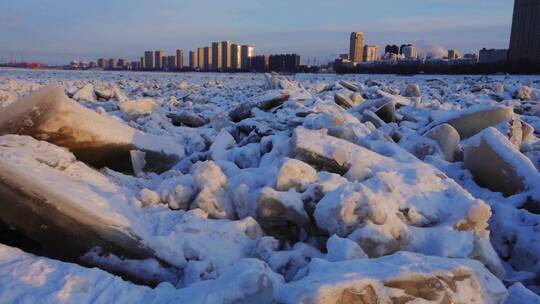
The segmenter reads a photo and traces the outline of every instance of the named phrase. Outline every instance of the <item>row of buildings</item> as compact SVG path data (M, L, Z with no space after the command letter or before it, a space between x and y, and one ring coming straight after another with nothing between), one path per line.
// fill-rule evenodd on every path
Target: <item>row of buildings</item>
M209 46L199 48L195 51L190 51L189 58L189 68L192 70L222 72L227 72L250 71L250 60L255 56L254 47L251 45L246 45L230 42L232 41L223 41L221 42L214 42Z
M114 70L132 70L155 71L193 71L216 72L244 72L248 71L259 72L274 71L278 72L293 73L298 71L300 66L300 56L296 54L291 54L267 55L255 56L254 46L250 45L235 43L228 41L214 42L209 46L201 47L195 50L189 51L187 66L184 62L184 53L182 49L177 49L174 55L168 55L162 50L155 50L145 51L143 56L137 61L128 61L127 59L105 58L98 59L96 66L101 69Z
M515 0L514 6L510 44L509 49L482 49L476 54L466 54L462 56L458 50L448 50L447 55L440 58L420 58L417 47L412 44L392 45L387 45L382 56L379 56L379 46L366 44L364 33L360 32L351 32L349 54L340 55L334 65L345 67L353 67L364 64L372 65L373 63L382 64L392 64L392 62L402 60L449 64L494 64L508 67L512 70L540 70L540 0Z

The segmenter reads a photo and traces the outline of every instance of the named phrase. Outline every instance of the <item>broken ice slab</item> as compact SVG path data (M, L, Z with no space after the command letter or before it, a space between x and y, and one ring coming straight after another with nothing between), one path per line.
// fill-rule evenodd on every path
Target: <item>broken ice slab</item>
M540 174L529 159L513 146L511 142L501 133L494 128L489 128L479 134L480 138L479 143L473 144L466 147L464 155L464 163L466 168L471 171L477 183L481 186L488 188L493 191L500 192L508 196L538 187L540 179Z
M80 160L98 168L106 166L112 169L124 172L132 172L132 168L130 150L140 150L146 154L144 171L161 172L168 170L180 159L184 156L184 149L179 143L167 138L147 134L132 128L105 115L101 115L87 108L68 98L61 86L49 86L41 89L17 101L0 111L0 135L9 134L28 135L40 140L44 140L69 149Z
M494 126L506 120L512 119L513 115L513 110L511 107L495 106L478 106L476 107L472 107L464 111L457 112L444 119L435 122L432 126L445 123L449 124L457 130L462 140L470 137L489 127Z
M257 108L263 111L267 111L279 106L285 102L289 97L290 95L287 91L273 90L267 92L264 94L244 102L235 109L228 114L233 121L238 122L251 116L251 111L253 108Z
M354 160L354 154L359 150L366 154L362 160L367 163L378 162L382 161L385 157L376 153L345 140L340 139L336 137L330 136L324 130L316 131L309 130L303 127L298 127L293 131L292 144L292 149L297 156L319 169L323 169L343 175L349 170Z
M268 265L257 259L243 259L220 272L219 276L178 289L170 284L161 284L154 288L133 284L100 269L83 267L29 254L17 249L0 244L0 294L3 303L17 303L20 298L26 303L125 303L136 304L159 303L247 303L269 304L274 303L273 291L282 286L282 277L272 272ZM138 264L135 269L143 272L151 269L153 265Z
M26 136L12 135L0 136L0 220L41 245L45 253L70 260L76 259L95 247L99 247L106 252L134 259L145 259L153 256L153 252L140 242L140 237L133 232L126 210L129 206L124 193L105 176L81 163L66 149Z
M184 126L196 128L201 127L205 125L211 121L203 116L185 111L182 111L178 113L171 113L166 116L171 119L171 123L176 126Z
M363 147L338 138L326 135L324 131L312 131L298 126L293 133L292 149L297 157L316 168L343 174L353 166L361 166L354 171L370 172L361 183L349 183L327 193L317 205L314 215L318 228L330 235L334 234L352 239L357 242L370 257L377 257L389 254L399 250L404 250L439 256L475 258L483 262L492 271L499 276L505 275L500 262L489 242L489 232L486 225L491 215L491 208L484 202L477 199L437 169L413 158L403 162L382 155ZM454 247L445 246L446 242L455 243Z
M360 303L476 303L503 304L508 293L502 282L487 270L479 262L463 259L452 259L428 256L410 253L401 252L393 255L377 259L361 259L339 262L330 262L320 259L313 259L310 264L299 272L293 282L288 283L277 292L276 299L278 303L303 303L324 304Z

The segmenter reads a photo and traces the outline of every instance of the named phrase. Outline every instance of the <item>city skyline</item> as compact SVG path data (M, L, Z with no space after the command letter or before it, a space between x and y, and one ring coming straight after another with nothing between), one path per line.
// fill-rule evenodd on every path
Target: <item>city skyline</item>
M60 0L45 4L30 0L8 1L0 4L0 57L8 59L37 60L53 64L62 63L72 59L91 60L102 57L138 58L140 50L155 48L171 53L176 49L193 50L207 41L243 41L257 46L259 54L283 53L299 53L305 61L317 57L320 63L333 59L337 54L347 52L349 46L346 40L351 31L363 31L366 35L366 44L377 44L381 46L388 44L415 43L421 51L430 48L457 49L464 53L476 51L482 47L495 48L508 48L513 4L513 0L481 0L471 3L463 1L413 0L406 2L393 0L375 4L341 0L336 2L308 1L303 0L293 3L278 1L267 3L243 1L230 1L225 4L206 1L183 1L182 5L168 1L151 2L155 9L148 8L149 3L142 1L96 1L90 2ZM202 7L213 7L210 11L200 14ZM467 11L461 8L467 3Z

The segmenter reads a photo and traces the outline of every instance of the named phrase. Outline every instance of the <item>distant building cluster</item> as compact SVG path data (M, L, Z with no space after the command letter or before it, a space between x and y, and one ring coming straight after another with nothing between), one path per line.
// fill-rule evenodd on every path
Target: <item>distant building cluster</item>
M105 58L100 58L94 66L86 65L70 65L71 67L80 69L97 67L101 69L110 70L158 71L190 71L213 72L262 72L271 71L287 73L294 73L300 70L300 56L296 54L288 54L266 55L256 56L254 46L245 44L234 43L230 41L223 41L221 42L214 42L210 45L192 50L187 54L187 62L184 62L184 51L181 49L177 49L174 55L168 55L162 50L153 50L145 51L143 56L137 61L128 61L127 59Z
M386 45L381 57L378 45L365 44L365 35L361 32L351 32L350 37L349 54L340 54L333 64L334 70L373 71L379 71L390 72L398 67L407 67L401 69L416 70L423 69L428 70L432 68L439 72L443 72L448 69L467 71L475 69L465 68L454 69L456 67L479 66L478 71L492 72L501 71L526 72L540 71L540 0L515 0L510 45L510 49L490 49L484 48L475 54L461 54L460 50L452 49L448 50L446 55L431 56L427 54L422 59L416 46L412 44L404 44L400 46L393 44Z
M250 71L250 61L255 55L254 50L254 46L236 43L229 41L223 41L221 42L214 42L209 46L199 48L195 51L190 51L189 58L189 66L190 70L218 72L233 72Z
M209 45L191 50L185 55L183 49L178 49L172 54L168 55L162 50L147 50L138 60L132 61L122 58L99 58L97 62L73 61L62 68L77 69L132 70L137 71L190 71L213 72L263 72L272 71L284 73L295 73L301 71L376 72L391 73L402 70L406 73L413 72L459 73L540 72L540 0L515 0L509 49L493 49L483 48L476 53L462 54L458 49L450 49L441 54L441 50L437 50L436 54L420 54L419 49L412 43L400 44L388 44L382 49L379 45L366 43L366 38L364 32L351 32L349 39L349 53L339 54L337 58L326 67L300 66L300 55L290 54L256 55L254 46L228 41L214 42ZM42 64L30 62L7 62L0 59L0 66L43 68Z

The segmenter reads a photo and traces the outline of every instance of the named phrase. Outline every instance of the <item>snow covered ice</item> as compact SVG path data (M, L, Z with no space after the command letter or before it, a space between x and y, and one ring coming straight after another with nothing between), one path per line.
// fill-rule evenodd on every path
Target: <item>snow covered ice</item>
M390 76L303 74L284 76L276 74L148 73L83 71L37 71L0 69L0 303L471 303L540 303L540 274L540 78L520 76Z

